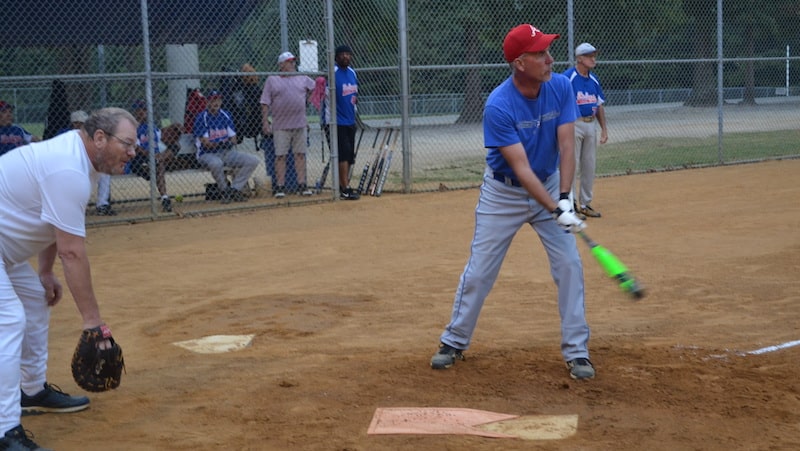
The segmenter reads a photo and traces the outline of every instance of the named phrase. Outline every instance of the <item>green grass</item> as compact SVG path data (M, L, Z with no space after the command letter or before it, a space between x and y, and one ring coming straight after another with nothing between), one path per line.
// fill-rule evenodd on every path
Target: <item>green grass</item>
M723 138L723 150L720 156L717 138L652 138L598 146L597 166L596 175L616 175L628 173L665 170L740 162L783 157L800 157L800 131L789 131L725 134ZM419 185L440 182L480 183L485 163L483 158L470 158L454 162L449 162L446 166L425 168L414 168L414 184ZM390 181L399 183L398 177L391 177Z
M645 171L649 170L670 169L703 165L710 165L788 156L797 156L800 152L800 131L784 131L782 132L769 132L724 134L721 154L717 138L652 138L598 146L597 169L598 175Z

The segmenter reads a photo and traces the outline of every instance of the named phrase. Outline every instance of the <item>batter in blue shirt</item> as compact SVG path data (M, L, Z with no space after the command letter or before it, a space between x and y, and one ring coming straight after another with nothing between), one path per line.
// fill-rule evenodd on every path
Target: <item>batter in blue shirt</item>
M512 71L511 77L499 85L487 99L483 121L487 164L475 214L475 228L469 257L456 290L450 321L441 335L439 349L430 360L432 369L448 369L458 360L464 360L464 352L469 346L483 304L496 280L505 256L516 233L527 223L538 234L548 257L551 275L557 287L557 297L561 323L561 352L572 379L592 379L596 373L589 359L588 343L590 331L585 318L583 269L574 234L586 226L574 213L570 194L575 164L574 153L574 123L578 113L571 87L567 78L552 72L553 58L549 51L550 43L560 35L545 34L528 23L513 28L504 39L503 51Z

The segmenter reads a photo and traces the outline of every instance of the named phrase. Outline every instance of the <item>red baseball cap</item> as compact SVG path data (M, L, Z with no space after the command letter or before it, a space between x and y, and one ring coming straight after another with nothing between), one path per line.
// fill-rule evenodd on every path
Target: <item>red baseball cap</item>
M515 27L506 35L503 44L504 55L507 62L512 62L521 55L525 53L541 52L547 49L553 40L559 38L560 34L546 34L530 24L523 24Z

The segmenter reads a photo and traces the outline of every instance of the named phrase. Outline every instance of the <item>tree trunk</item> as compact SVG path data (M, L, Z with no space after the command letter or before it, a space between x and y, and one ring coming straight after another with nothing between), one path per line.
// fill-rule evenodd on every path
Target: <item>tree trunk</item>
M716 13L715 8L709 8L705 1L698 0L684 0L683 4L684 10L688 15L694 18L693 47L695 58L709 59L714 56L715 31L716 25L715 19ZM693 65L693 79L692 90L684 105L689 106L701 107L714 106L717 102L716 84L714 63L702 62Z
M745 105L755 105L755 76L754 72L755 70L754 63L751 59L746 62L745 84L744 88L742 104ZM745 41L747 44L747 54L748 58L753 58L755 55L755 48L753 38L753 27L748 25L745 30Z
M482 83L480 68L467 69L464 79L464 101L460 115L456 121L456 123L460 124L481 122L482 118L484 103L481 89ZM466 64L480 64L481 53L478 35L478 27L471 19L465 19L464 24L465 60Z

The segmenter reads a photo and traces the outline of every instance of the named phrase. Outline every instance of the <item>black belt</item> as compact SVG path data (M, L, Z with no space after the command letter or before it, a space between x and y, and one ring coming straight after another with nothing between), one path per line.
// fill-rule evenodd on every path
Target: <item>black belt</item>
M502 182L507 185L517 187L522 187L521 183L513 178L499 173L492 172L492 177L496 180Z

